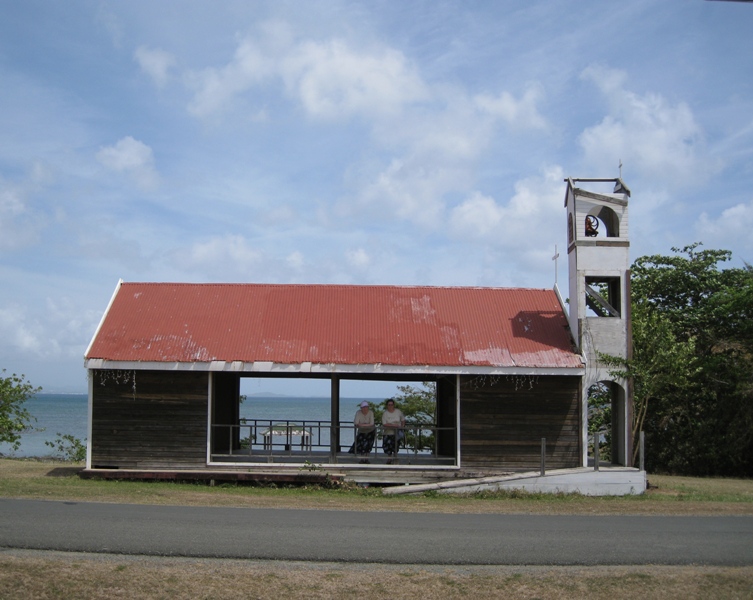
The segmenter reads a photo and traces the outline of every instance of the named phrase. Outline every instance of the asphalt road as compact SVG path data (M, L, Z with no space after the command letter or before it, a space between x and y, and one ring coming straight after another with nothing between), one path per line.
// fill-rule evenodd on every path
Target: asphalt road
M12 548L144 555L376 563L479 565L753 565L753 516L698 517L483 515L456 514L155 506L0 499L0 548Z

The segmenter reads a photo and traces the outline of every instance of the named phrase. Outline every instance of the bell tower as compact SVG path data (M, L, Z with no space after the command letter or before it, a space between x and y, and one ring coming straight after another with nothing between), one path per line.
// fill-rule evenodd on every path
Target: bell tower
M629 232L628 207L630 191L621 179L580 179L568 178L565 204L567 215L567 245L569 272L569 324L575 342L586 362L586 372L583 384L583 438L587 438L588 392L594 384L601 384L610 389L612 401L612 463L628 466L632 463L632 391L629 382L610 375L609 370L599 359L599 353L626 359L631 357ZM584 464L587 463L587 442L584 446Z

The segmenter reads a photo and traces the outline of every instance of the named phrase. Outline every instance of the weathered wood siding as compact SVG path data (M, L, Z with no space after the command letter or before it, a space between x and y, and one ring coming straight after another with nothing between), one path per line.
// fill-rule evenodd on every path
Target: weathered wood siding
M208 391L208 373L149 371L95 371L92 389L93 398L92 433L92 466L106 468L193 468L206 466Z
M580 466L580 378L563 376L503 377L469 377L461 379L460 423L461 431L461 463L463 467L480 467L516 470L536 470L540 468L541 438L547 438L546 455L546 468L564 468Z

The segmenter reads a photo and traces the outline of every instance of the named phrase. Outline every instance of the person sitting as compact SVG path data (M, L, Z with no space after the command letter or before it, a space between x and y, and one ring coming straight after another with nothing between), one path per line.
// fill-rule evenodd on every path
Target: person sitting
M355 415L354 420L356 431L355 449L357 454L361 457L359 463L370 463L368 457L374 443L376 432L373 413L369 406L368 402L363 401Z
M402 412L396 408L394 399L388 399L386 403L386 409L382 415L383 437L382 444L383 450L388 456L387 464L393 464L397 452L399 439L402 435L405 424L405 418Z

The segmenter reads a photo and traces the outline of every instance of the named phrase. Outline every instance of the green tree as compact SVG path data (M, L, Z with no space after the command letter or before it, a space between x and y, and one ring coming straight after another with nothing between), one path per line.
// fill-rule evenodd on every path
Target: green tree
M24 375L19 376L14 373L13 375L0 377L0 442L9 443L15 451L20 447L21 434L29 429L34 419L24 407L25 402L34 394L39 392L42 388L36 388L26 381ZM4 368L1 373L7 373Z
M735 475L749 476L753 474L753 289L753 271L750 267L721 269L720 265L732 259L729 250L702 250L699 243L679 249L674 247L672 256L653 255L639 258L632 267L633 358L630 362L608 359L620 374L632 378L634 383L634 446L637 452L637 436L642 429L646 436L646 465L650 470L697 475Z
M655 454L659 450L655 446L662 442L661 432L666 432L672 429L671 425L681 419L682 408L695 393L695 382L699 369L695 355L694 341L679 342L666 318L636 306L633 313L633 360L627 361L613 357L601 356L602 360L614 369L614 374L633 381L634 401L631 429L633 444L633 465L638 463L640 431L646 432L651 442L657 442L650 448L653 462L649 461L649 468L654 468L666 461Z

